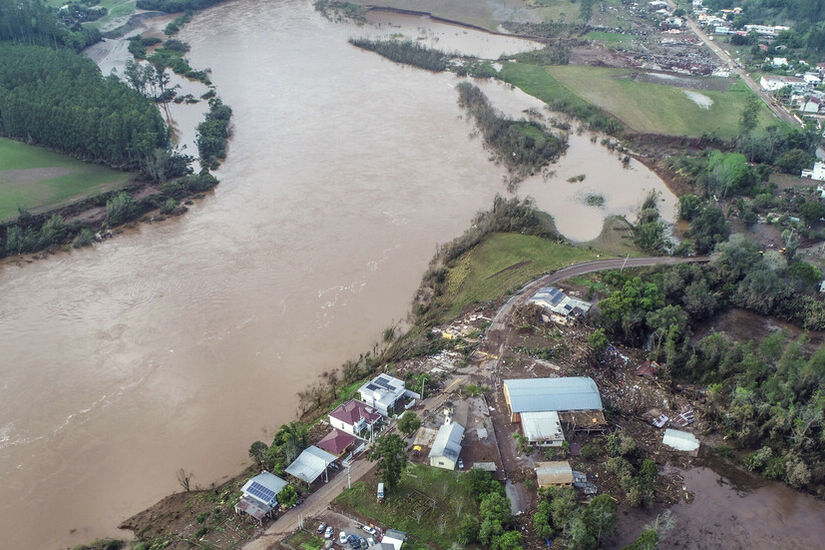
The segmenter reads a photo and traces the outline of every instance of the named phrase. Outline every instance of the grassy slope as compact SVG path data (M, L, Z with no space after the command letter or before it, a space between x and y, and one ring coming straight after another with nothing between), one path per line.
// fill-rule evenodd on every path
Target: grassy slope
M27 145L14 141L0 138L0 221L13 217L18 213L18 207L32 209L56 206L80 197L97 193L125 183L130 178L130 174L113 170L102 166L86 163L37 147ZM44 177L37 173L37 169L63 167L67 172L58 176ZM15 172L12 177L7 171L21 171Z
M611 32L591 31L584 35L583 38L609 43L620 43L629 42L631 37L629 35Z
M544 67L515 63L505 63L500 74L502 79L520 88L527 93L547 102L562 99L573 105L594 104L611 113L635 131L671 135L700 136L704 133L716 132L722 137L729 138L737 135L739 122L747 97L751 92L737 83L728 92L696 90L714 101L710 109L702 109L687 96L684 89L660 84L638 82L622 76L630 74L631 70L577 66L562 66ZM776 121L764 105L760 113L760 124L765 125Z
M712 99L714 104L708 109L701 108L686 95L685 89L659 84L633 81L629 76L632 70L574 66L548 67L550 74L578 95L612 113L636 131L674 135L700 136L704 133L715 132L722 137L729 138L737 135L742 111L751 92L742 86L733 85L730 91L696 91ZM767 107L763 106L759 116L763 125L773 119Z
M571 264L596 258L598 252L555 242L532 236L507 233L492 235L475 248L463 255L449 270L446 294L442 298L444 303L451 304L444 317L449 318L455 317L467 305L475 302L492 300L513 290L539 275Z
M424 543L432 543L441 548L449 548L453 541L461 518L467 515L477 515L478 506L465 486L460 482L462 474L419 464L410 464L396 492L388 495L383 505L376 502L376 483L356 482L335 499L335 503L363 517L371 518L381 525L406 532L410 538L410 548L426 547ZM420 522L416 521L415 510L420 507L425 509ZM460 501L461 515L457 517L456 511ZM442 516L446 520L442 533ZM435 508L431 507L431 499L435 500Z

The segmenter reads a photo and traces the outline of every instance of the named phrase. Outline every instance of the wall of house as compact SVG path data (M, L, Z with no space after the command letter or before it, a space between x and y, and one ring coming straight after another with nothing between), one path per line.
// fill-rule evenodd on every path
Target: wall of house
M430 464L432 467L436 467L451 470L455 470L456 466L456 462L446 457L430 457Z
M333 428L336 428L341 430L352 435L356 435L353 430L353 428L351 425L347 424L340 420L330 416L330 423Z

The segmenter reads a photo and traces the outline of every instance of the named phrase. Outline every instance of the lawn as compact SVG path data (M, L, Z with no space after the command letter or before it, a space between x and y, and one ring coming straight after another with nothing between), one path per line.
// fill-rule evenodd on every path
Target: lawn
M584 35L583 38L593 40L599 41L611 44L629 42L631 38L629 35L619 33L596 31L591 31Z
M753 93L738 81L725 91L692 90L661 84L635 81L630 78L632 70L581 66L556 66L546 67L517 63L505 63L499 75L503 80L548 103L561 100L574 108L598 107L619 119L630 129L637 132L670 135L700 136L705 133L715 132L722 138L735 137L738 133L740 120L747 98ZM713 101L709 108L701 107L689 97L686 91L700 94ZM763 127L777 121L763 104L758 119Z
M368 518L386 528L398 529L408 534L411 548L421 548L429 544L448 549L456 539L456 533L462 518L468 515L478 516L478 506L467 485L462 482L462 473L435 468L426 465L410 463L395 492L387 494L383 504L376 501L376 482L358 481L336 498L334 502L346 510L363 518Z
M584 244L585 245L605 252L617 256L622 256L639 257L644 255L640 249L633 243L632 226L623 217L611 216L605 220L602 231L599 236L595 239Z
M451 318L459 314L463 308L472 303L494 299L516 289L539 275L571 264L595 259L598 253L592 250L559 243L533 236L510 233L498 233L489 237L480 244L460 257L448 271L446 293L441 298L448 308L445 317Z
M87 163L38 147L31 146L15 141L0 138L0 221L17 216L19 206L31 210L51 208L122 185L130 179L130 174L113 170L103 166Z
M736 137L739 131L739 122L748 97L753 93L742 85L734 84L726 91L693 90L662 84L635 81L631 78L632 70L595 67L571 66L555 66L546 68L548 72L561 84L577 95L611 113L637 132L673 135L700 136L705 133L714 133L724 138ZM713 101L709 108L703 108L691 99L686 92L695 92ZM760 112L760 124L766 125L775 120L767 107L763 105Z

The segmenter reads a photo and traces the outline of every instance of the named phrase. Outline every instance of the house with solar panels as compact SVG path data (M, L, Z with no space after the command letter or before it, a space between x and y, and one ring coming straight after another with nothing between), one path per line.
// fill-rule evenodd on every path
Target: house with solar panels
M262 471L261 473L250 479L241 487L242 497L234 508L236 513L246 513L261 524L266 517L270 517L277 504L277 496L283 488L287 486L288 482L267 471Z
M385 416L389 416L393 410L394 406L408 393L404 381L384 373L382 373L359 388L359 392L362 402L368 406L377 409L379 413Z
M582 315L588 312L592 306L591 303L568 296L561 290L555 287L544 287L535 293L528 303L537 305L543 309L547 314L542 316L545 321L552 321L559 324L568 325L575 321Z
M589 431L600 431L606 426L601 399L596 383L590 377L559 377L504 380L503 385L505 400L509 409L511 421L520 424L525 437L533 444L539 446L559 446L564 441L563 426L568 430Z

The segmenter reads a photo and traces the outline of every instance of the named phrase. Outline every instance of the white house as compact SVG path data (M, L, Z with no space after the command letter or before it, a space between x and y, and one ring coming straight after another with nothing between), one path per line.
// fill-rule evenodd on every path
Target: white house
M566 294L559 289L554 287L546 287L539 290L527 303L539 305L550 314L550 320L565 325L591 309L592 304L588 302L567 296Z
M359 388L359 392L362 402L369 406L373 407L384 416L389 416L391 410L394 406L406 393L405 383L401 380L384 373L376 377Z
M774 57L771 62L772 66L777 67L787 67L788 63L787 58L779 57Z
M430 466L451 470L455 469L461 449L461 443L464 433L464 427L454 422L448 417L438 430L429 455Z
M400 550L407 537L405 533L394 529L387 529L384 534L383 538L381 540L381 544L389 544L393 546L394 550Z
M815 86L822 82L822 80L819 74L815 72L804 72L803 77L806 83Z
M371 433L375 425L383 417L376 409L361 402L353 399L339 406L330 413L329 418L330 423L333 427L355 436L360 436L366 432Z
M760 86L763 91L778 91L786 86L790 86L793 88L800 88L806 85L805 80L801 78L785 76L763 75L760 80Z
M812 170L803 170L800 177L807 178L817 181L825 181L825 163L821 162L815 162L814 166Z
M821 101L818 97L810 96L804 103L801 109L803 113L807 113L814 114L819 113L821 105Z

